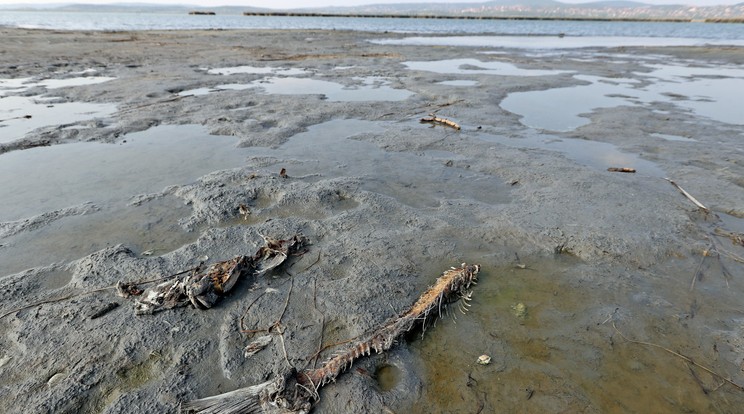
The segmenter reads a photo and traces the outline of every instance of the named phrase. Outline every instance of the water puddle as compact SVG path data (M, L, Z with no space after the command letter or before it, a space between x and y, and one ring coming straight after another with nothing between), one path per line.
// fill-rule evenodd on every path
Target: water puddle
M645 302L633 303L636 297L655 297L653 291L644 294L603 289L601 281L576 284L576 262L568 258L526 260L527 269L484 267L468 313L464 316L456 308L450 311L457 319L447 316L409 344L424 385L419 399L415 397L397 411L417 413L534 412L737 412L740 403L739 390L724 387L711 392L703 392L703 383L711 389L720 384L701 371L693 373L682 361L657 349L625 341L614 330L610 322L615 308L633 314L632 321L622 316L615 316L618 328L630 337L662 343L672 349L714 360L718 359L716 351L708 352L709 342L696 337L696 329L705 329L703 320L682 321L668 314L689 300L689 291L674 278L667 281L680 289L662 290L668 308L657 309ZM492 358L488 366L476 363L481 354ZM715 317L726 318L726 312L717 310Z
M200 96L207 95L211 93L219 92L229 90L244 90L256 87L255 85L249 84L240 84L234 83L232 84L222 84L209 88L210 87L197 88L183 91L178 93L179 96Z
M698 140L686 137L684 137L676 135L664 134L656 133L652 133L651 136L662 139L667 141L680 142L699 142Z
M394 365L384 365L377 368L374 376L379 388L380 392L386 392L391 390L396 387L400 380L402 374L399 368Z
M363 189L391 196L403 203L415 207L437 207L442 200L463 199L475 200L491 204L505 203L510 201L507 187L494 177L455 167L447 167L446 162L458 156L439 152L423 152L416 154L404 152L385 152L375 144L349 138L361 133L370 134L384 134L386 123L350 119L346 120L334 120L310 127L308 131L296 135L276 150L260 148L253 149L252 154L256 156L301 161L292 165L288 170L290 176L320 174L324 177L363 177Z
M575 75L574 78L589 83L585 85L557 88L540 91L517 92L509 94L500 104L502 108L520 116L523 124L530 127L555 131L569 131L591 123L590 118L583 116L601 108L612 108L620 106L647 106L659 102L672 104L697 116L711 119L719 122L737 125L744 125L744 118L740 114L739 108L740 98L738 91L744 90L744 70L732 68L723 68L719 71L713 68L695 68L671 65L650 65L655 69L649 73L636 73L646 84L642 84L639 80L608 78L585 75Z
M413 92L403 89L395 89L389 86L389 81L383 78L372 77L360 78L351 78L359 84L348 86L333 82L307 78L281 77L268 77L246 84L223 84L212 87L198 88L183 91L178 94L182 96L200 96L228 90L244 90L254 88L261 88L265 94L290 95L322 95L326 100L334 102L390 101L402 101L413 95Z
M411 70L415 70L432 72L444 74L481 74L507 76L546 76L557 75L565 73L572 73L567 71L551 70L525 69L520 68L510 63L502 62L484 62L474 59L449 59L451 60L431 61L411 61L401 63Z
M563 37L555 36L433 36L429 37L415 36L395 39L381 39L369 40L372 44L391 45L483 47L550 50L557 49L572 49L594 47L608 48L613 47L634 47L694 46L717 45L733 45L744 46L744 40L726 40L687 38L655 37L609 36L567 36Z
M561 153L580 164L589 166L604 171L611 167L624 167L635 168L639 174L646 176L666 177L665 172L654 163L643 159L637 155L620 151L616 146L608 143L578 139L564 138L544 134L532 133L520 138L513 138L489 134L479 134L478 138L482 140L501 144L516 148L537 149L556 151Z
M112 104L87 103L81 102L68 102L56 97L36 97L8 96L12 94L23 93L33 88L42 87L48 90L62 88L97 84L116 79L111 77L95 76L88 77L76 77L64 79L47 79L34 82L32 78L0 79L0 133L0 142L10 142L21 138L35 129L48 126L70 124L98 118L107 118L116 111L116 105ZM77 74L89 73L84 71Z
M697 67L670 65L648 65L655 69L650 73L637 75L652 78L653 83L644 89L652 93L664 96L676 105L689 109L695 114L725 123L737 125L744 125L744 119L740 112L741 96L740 91L744 90L744 69L727 67L715 68Z
M22 138L28 133L38 128L59 125L73 124L84 121L110 117L116 110L116 104L107 104L76 102L59 102L55 99L43 99L30 97L12 96L0 97L0 142L10 142Z
M462 86L467 87L479 85L477 81L465 80L452 80L450 81L446 81L438 82L438 84L440 84L450 86Z
M36 87L43 87L47 89L56 89L66 87L70 87L90 85L106 82L116 79L112 77L93 76L87 77L77 77L62 79L47 79L34 82L32 77L11 79L11 78L0 79L0 97L13 93L14 94L23 92ZM85 72L79 72L76 74L82 74Z
M52 263L66 263L107 247L122 243L137 253L155 256L165 254L197 239L199 232L187 232L178 225L178 219L191 215L191 209L181 201L170 197L148 201L138 206L113 205L93 213L63 218L37 229L2 239L0 250L0 277ZM45 275L44 286L48 288L62 287L69 279L65 273L58 275Z
M203 175L216 170L232 168L242 165L247 153L245 149L235 148L235 138L208 135L202 126L186 125L163 125L144 131L126 135L125 140L118 144L84 143L73 143L15 151L0 155L0 197L3 201L0 211L0 221L11 221L91 201L97 205L124 202L133 195L159 191L168 185L188 183Z
M42 86L48 89L55 89L67 87L73 87L91 85L107 82L117 78L109 77L97 76L99 77L81 77L62 79L49 79L43 80L35 84L29 84L32 86Z
M610 108L625 105L632 105L631 100L652 100L652 96L645 92L633 88L634 80L623 80L576 74L575 78L590 83L586 85L550 89L539 91L518 92L509 94L500 104L503 109L521 116L520 120L524 125L534 128L556 131L570 131L590 123L590 119L579 115L588 114L599 108Z
M279 68L265 67L243 66L236 66L238 67L215 68L207 70L207 73L217 75L249 74L268 74L284 76L295 76L308 74L311 73L303 69L293 68Z
M53 290L61 288L68 284L72 279L72 273L62 270L55 270L39 274L42 289L49 290ZM13 270L7 274L14 274ZM0 272L0 276L2 276L4 272ZM2 254L0 251L0 255Z
M0 97L10 94L20 93L28 89L28 87L24 85L34 78L29 77L27 78L14 78L0 79Z

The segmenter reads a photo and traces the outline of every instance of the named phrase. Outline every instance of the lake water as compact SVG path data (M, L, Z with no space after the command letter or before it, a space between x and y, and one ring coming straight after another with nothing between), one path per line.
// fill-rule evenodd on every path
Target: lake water
M737 24L643 22L550 21L478 20L371 18L321 17L264 17L236 15L198 16L184 14L76 12L38 11L4 11L0 15L0 26L68 30L140 30L157 29L170 30L193 29L314 29L443 34L485 34L509 36L550 36L562 34L568 37L623 37L701 39L718 42L729 41L736 43L744 42L744 30Z

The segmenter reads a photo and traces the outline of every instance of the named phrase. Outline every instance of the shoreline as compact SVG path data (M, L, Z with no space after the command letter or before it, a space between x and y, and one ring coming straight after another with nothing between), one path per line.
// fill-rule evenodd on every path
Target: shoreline
M0 28L5 43L0 79L29 79L0 91L0 102L18 120L3 116L0 131L23 126L20 122L50 118L55 110L90 116L42 125L0 145L0 158L31 168L1 177L14 183L12 219L0 220L0 263L16 263L0 272L0 351L0 411L176 413L180 404L273 379L288 368L312 366L318 349L366 334L409 307L444 270L464 262L482 265L470 312L456 321L444 317L422 337L404 338L392 351L362 359L322 390L314 413L474 411L605 412L615 410L673 412L683 410L737 412L744 395L732 386L708 389L715 380L695 376L675 357L622 340L613 327L629 338L671 348L744 384L741 299L744 248L735 237L744 232L744 167L740 141L744 126L707 109L743 80L744 48L723 46L585 48L554 53L480 47L389 45L370 43L369 39L404 38L406 34L310 30L206 30L89 32ZM255 252L264 242L263 236L281 239L301 233L309 240L308 251L262 277L242 280L210 310L186 306L149 315L134 315L133 299L115 296L116 283L155 279ZM264 350L246 358L244 348L258 338L249 331L275 325L281 326ZM114 105L113 109L94 115L66 104ZM663 178L670 177L710 211L701 210ZM554 119L575 121L564 127L529 125ZM53 88L45 80L77 82L76 86ZM482 353L494 358L489 366L475 363ZM720 97L701 99L700 86ZM636 173L618 174L607 168L633 168ZM420 123L423 117L452 121ZM582 98L562 101L566 92Z
M513 20L536 21L580 21L603 22L654 22L687 23L695 22L716 23L724 22L737 23L744 22L744 19L692 19L638 18L612 18L590 17L572 17L506 16L453 15L407 14L349 14L327 13L283 12L243 12L242 15L247 16L272 17L323 17L356 18L382 18L405 19L465 20Z

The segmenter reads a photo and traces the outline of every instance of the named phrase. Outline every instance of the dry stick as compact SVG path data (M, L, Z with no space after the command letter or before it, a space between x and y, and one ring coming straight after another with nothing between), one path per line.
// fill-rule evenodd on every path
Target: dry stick
M607 171L612 172L631 173L636 173L636 169L627 167L611 167L607 169Z
M693 275L693 276L690 287L690 291L694 290L695 285L702 268L704 261L707 256L706 252L708 251L704 252L698 265Z
M721 268L722 273L728 289L729 286L729 279L733 278L731 274L721 258L722 254L718 251L718 247L714 239L710 239L712 248L711 250L715 252L719 264Z
M455 122L445 118L438 117L431 113L429 117L421 118L420 121L422 123L433 123L445 125L455 129L456 131L461 129L460 125Z
M708 213L711 211L701 203L695 198L677 184L672 180L668 178L664 178L669 182L675 187L687 198L691 201L699 208Z
M733 386L739 390L744 392L744 387L716 372L711 369L699 364L690 358L672 350L657 344L629 339L616 327L614 320L611 324L615 330L622 338L631 343L649 346L657 348L680 358L686 362L695 366L707 372L713 376Z
M45 300L17 308L0 315L0 320L14 313L45 304L60 302L62 301L84 296L106 290L114 289L118 286L115 285L104 287L81 293L71 294L63 297ZM139 285L157 282L160 281L184 274L193 270L193 268L187 270L165 277L130 283L134 285Z

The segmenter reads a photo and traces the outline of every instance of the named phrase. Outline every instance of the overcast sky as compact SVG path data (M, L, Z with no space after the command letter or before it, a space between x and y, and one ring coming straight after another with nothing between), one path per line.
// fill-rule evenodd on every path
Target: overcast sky
M211 1L203 0L25 0L0 0L0 4L38 4L61 3L82 3L91 4L137 2L148 3L197 5L207 7L212 7L220 5L245 6L273 8L278 9L287 8L334 6L347 6L369 4L392 3L448 3L479 2L471 0L451 0L447 1L427 0L215 0ZM738 4L744 0L636 0L650 4L673 4L706 5ZM568 3L580 3L595 0L558 0Z

